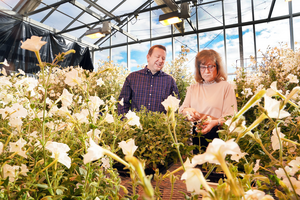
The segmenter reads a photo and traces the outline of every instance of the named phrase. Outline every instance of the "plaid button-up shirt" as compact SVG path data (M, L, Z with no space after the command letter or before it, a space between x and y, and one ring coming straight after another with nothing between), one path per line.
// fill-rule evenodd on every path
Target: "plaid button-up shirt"
M118 114L125 114L130 110L128 109L139 111L142 105L146 107L148 111L149 110L154 112L157 111L162 112L166 112L161 102L165 100L169 95L177 96L179 99L179 94L177 86L175 80L169 75L162 71L160 71L153 75L149 69L146 67L143 69L129 74L125 81L119 97L119 102L123 97L124 101L124 106L118 104Z

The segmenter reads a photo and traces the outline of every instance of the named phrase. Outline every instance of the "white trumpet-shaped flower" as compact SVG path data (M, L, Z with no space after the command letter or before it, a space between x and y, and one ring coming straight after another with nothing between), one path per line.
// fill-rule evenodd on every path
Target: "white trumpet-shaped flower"
M179 107L180 100L175 97L171 95L169 95L167 99L166 99L161 103L164 107L166 111L170 108L171 110L175 112Z
M128 124L132 126L137 125L139 128L141 125L139 119L140 119L136 114L136 113L131 111L130 109L127 114L125 116L128 120Z
M89 140L89 147L87 151L87 155L86 153L83 157L84 157L84 164L86 164L95 160L97 160L104 156L104 153L103 148L96 144L92 139L91 137Z
M66 76L65 81L66 84L72 87L76 85L80 85L82 81L80 77L78 75L78 71L76 69L72 69L72 70L66 73L65 76Z
M45 148L50 151L52 152L51 158L58 158L58 162L59 162L64 165L68 168L70 168L71 164L71 159L68 155L67 153L70 149L68 145L63 143L53 142L48 142Z
M265 106L264 107L267 111L268 116L271 118L277 118L281 119L290 116L290 113L281 109L280 111L280 102L266 95L264 97L265 102Z
M138 147L138 146L135 145L134 139L130 138L130 139L126 141L122 141L119 143L119 147L121 148L123 153L125 154L123 155L129 156L133 156L134 153Z
M48 43L44 41L41 41L42 37L35 36L31 36L31 38L26 40L25 42L21 41L22 45L21 46L22 49L24 49L35 52L38 52L44 44Z
M10 152L15 152L19 155L25 158L27 158L26 151L23 150L24 145L27 143L22 137L16 142L11 142L9 143L10 145L9 144L10 148Z
M206 162L217 164L220 164L220 159L224 160L227 154L230 154L235 157L230 157L233 159L237 161L243 156L246 154L241 152L240 148L236 142L235 143L233 138L227 141L226 142L218 138L216 138L210 143L209 144L205 153L194 156L192 160L193 163L202 164Z

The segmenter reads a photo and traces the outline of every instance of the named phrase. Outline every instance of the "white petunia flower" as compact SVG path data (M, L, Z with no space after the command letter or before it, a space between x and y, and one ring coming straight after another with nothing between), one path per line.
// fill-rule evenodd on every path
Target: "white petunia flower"
M199 194L203 191L199 188L201 188L201 184L203 185L205 189L209 192L212 192L205 179L200 169L196 168L194 168L196 165L196 163L190 162L189 158L188 157L186 161L184 164L186 171L182 174L181 179L182 180L186 180L186 185L188 193L189 192L196 192L194 193Z
M134 139L130 138L130 139L125 142L126 141L122 141L118 143L120 148L121 148L123 153L125 154L123 155L129 156L133 156L134 153L138 147L138 146L135 145Z
M278 137L276 131L276 129L273 129L271 138L272 146L272 147L274 151L280 149L280 145ZM285 136L282 132L281 134L280 127L278 127L277 130L279 133L278 133L280 138L284 138Z
M266 95L264 95L265 103L264 107L267 111L268 116L271 118L277 118L281 119L290 116L289 112L288 112L284 110L283 109L279 110L280 106L280 102Z
M103 78L99 78L96 82L97 82L97 85L102 86L104 83L105 82L101 79Z
M119 103L121 106L124 106L124 99L123 97Z
M259 167L260 159L258 159L257 158L256 163L253 169L254 173L256 173L259 169L260 165Z
M35 36L31 36L31 38L26 40L25 42L21 41L22 45L21 46L22 49L24 49L35 52L38 52L44 44L48 43L44 41L41 41L42 37Z
M29 172L29 171L26 165L22 164L21 163L21 167L20 170L21 168L20 174L24 176L27 176L27 172Z
M61 100L63 108L64 107L66 107L71 105L73 101L72 96L73 98L73 94L71 94L68 90L64 88L63 93L59 98L59 100Z
M102 164L102 165L105 169L109 169L110 167L109 158L107 157L103 157L101 158Z
M130 109L127 114L125 116L128 120L128 124L132 126L137 125L138 127L142 127L141 126L139 119L140 119L136 114L136 113L131 111Z
M104 120L109 123L113 123L114 122L114 118L113 115L112 115L108 113L107 113Z
M99 111L99 107L102 105L104 105L104 101L102 100L97 96L90 96L89 103L88 101L89 108L92 112Z
M6 164L3 167L3 177L5 180L8 176L9 177L9 181L12 182L14 182L16 177L17 171L19 170L19 166L13 166Z
M287 77L288 80L289 78L289 82L292 83L297 83L300 81L296 78L298 77L292 74L289 74Z
M227 141L226 142L218 138L215 138L208 146L205 153L198 155L194 156L192 160L193 163L202 164L206 162L217 164L220 164L219 159L223 159L224 160L227 154L237 155L239 155L235 157L231 157L237 161L241 158L240 157L244 156L245 154L241 152L240 148L236 142L235 143L233 138Z
M179 108L179 106L180 100L175 97L171 95L169 95L167 99L166 99L161 103L164 107L167 112L169 108L174 112Z
M246 98L248 98L248 96L253 95L251 88L245 88L244 91L241 92L241 94L246 95Z
M86 153L83 157L84 157L84 164L86 164L95 160L97 160L105 155L104 154L103 148L96 144L92 139L91 137L89 140L90 145L87 151L87 155Z
M64 165L68 168L70 168L71 164L71 159L68 155L67 153L70 149L68 145L63 143L53 142L49 142L46 146L45 148L50 151L52 152L51 158L56 158L57 155L58 157L58 162L59 162Z
M0 142L0 154L2 154L4 145L2 144L4 143Z
M10 66L9 65L7 61L7 59L4 59L4 62L0 63L6 66ZM4 75L6 76L6 74L7 76L6 71ZM4 67L3 69L5 70Z
M22 150L22 149L27 142L21 137L17 142L9 142L9 148L10 146L9 151L11 152L15 152L19 155L25 158L27 158L26 151Z
M65 76L66 76L65 81L66 84L72 87L78 84L79 85L80 85L82 81L81 79L78 75L78 71L76 69L72 69L72 70L66 73Z
M293 188L294 188L296 193L299 195L300 195L300 181L298 180L294 177L290 177L290 181L286 178L285 178L282 180L291 191L293 191ZM292 187L290 183L291 180L293 187L292 189Z
M251 189L247 191L244 196L246 198L241 198L244 200L261 200L265 199L263 198L267 196L269 200L273 199L275 198L273 198L269 195L265 195L265 192L258 190L254 189L254 190Z
M289 162L288 165L292 167L292 173L294 174L300 170L300 157L296 157L296 159Z

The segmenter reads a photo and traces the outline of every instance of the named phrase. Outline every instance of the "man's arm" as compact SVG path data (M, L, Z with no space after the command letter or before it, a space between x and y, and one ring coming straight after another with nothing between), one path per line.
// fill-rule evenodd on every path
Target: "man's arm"
M123 114L122 115L126 114L129 110L131 106L131 102L130 101L132 97L132 90L130 84L130 82L127 77L125 81L122 89L118 100L121 101L123 98L123 107L119 102L118 107L118 113L119 115Z

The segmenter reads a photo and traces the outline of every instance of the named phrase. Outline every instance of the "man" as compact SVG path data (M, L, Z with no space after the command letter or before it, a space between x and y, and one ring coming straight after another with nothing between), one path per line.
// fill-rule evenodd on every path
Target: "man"
M163 72L162 69L164 65L166 57L166 48L161 45L155 45L150 48L148 52L147 59L148 65L144 69L134 72L130 73L126 79L122 89L119 97L119 101L123 99L124 105L118 104L118 114L125 114L130 110L128 109L139 111L141 108L141 106L145 106L148 110L152 111L165 112L165 110L161 102L165 100L169 95L175 95L179 98L178 88L174 79L169 75Z

